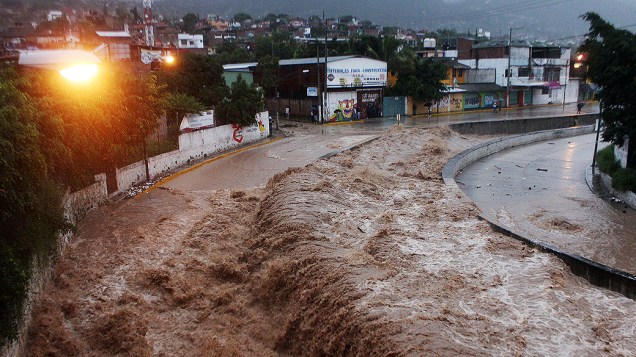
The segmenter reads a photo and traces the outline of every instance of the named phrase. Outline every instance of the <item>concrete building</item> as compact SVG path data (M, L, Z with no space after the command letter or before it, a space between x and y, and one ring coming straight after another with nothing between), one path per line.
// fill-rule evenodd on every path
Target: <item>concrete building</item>
M273 113L282 113L299 116L308 116L314 110L322 106L322 115L323 121L344 121L362 118L382 116L383 110L384 89L387 83L387 63L360 56L336 56L338 57L291 59L279 61L279 67L276 77L276 88L266 99L268 110ZM229 64L224 66L224 71L228 73L227 79L239 73L245 77L248 72L253 74L254 83L262 83L264 75L256 62L240 64Z
M112 61L125 61L131 59L131 35L126 31L97 31L96 33L102 43L100 46L94 49L94 53L103 60Z
M192 34L178 34L178 38L177 47L181 49L184 48L204 48L203 38L203 34L190 35Z
M571 102L576 102L578 94L578 86L569 85L569 64L571 52L570 48L550 43L513 42L509 45L508 41L488 42L476 44L471 40L458 42L465 48L458 48L459 62L468 66L476 72L472 78L479 83L484 83L484 77L491 77L492 82L503 89L505 93L503 100L505 106L516 106Z

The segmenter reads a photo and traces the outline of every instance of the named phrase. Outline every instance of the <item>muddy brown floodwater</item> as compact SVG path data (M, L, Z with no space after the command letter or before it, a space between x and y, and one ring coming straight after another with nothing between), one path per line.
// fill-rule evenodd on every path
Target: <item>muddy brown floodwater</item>
M446 128L408 129L397 127L369 144L273 177L264 189L194 193L178 189L164 189L100 209L80 224L78 233L57 264L53 279L36 308L28 339L28 355L209 356L380 355L407 356L436 355L636 355L636 302L590 284L572 274L560 260L499 234L477 218L478 210L458 189L443 186L441 168L451 155L476 143L478 139L459 137Z

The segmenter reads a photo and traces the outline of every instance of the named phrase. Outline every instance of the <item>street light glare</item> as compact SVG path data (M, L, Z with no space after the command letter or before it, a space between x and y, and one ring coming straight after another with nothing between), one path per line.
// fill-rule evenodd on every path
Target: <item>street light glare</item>
M89 81L98 74L98 66L95 64L79 64L69 67L60 70L60 74L67 79L74 82L80 83L84 83Z
M173 64L175 60L175 58L173 56L169 55L165 57L164 58L165 62L168 64Z

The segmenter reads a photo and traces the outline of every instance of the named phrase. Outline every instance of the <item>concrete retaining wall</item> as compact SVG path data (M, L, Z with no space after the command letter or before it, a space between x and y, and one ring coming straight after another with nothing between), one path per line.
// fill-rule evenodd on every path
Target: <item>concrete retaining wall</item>
M549 130L579 126L593 125L598 117L598 114L584 114L580 115L575 115L559 117L534 118L522 119L496 120L475 122L457 123L449 125L451 129L461 134L492 135L511 135L520 134L543 130Z
M107 201L108 195L105 174L95 175L95 183L81 190L71 193L67 192L63 200L64 212L65 217L70 223L75 224L100 205Z
M629 146L629 138L627 138L626 137L624 146L622 147L615 146L614 149L614 154L616 158L620 163L621 167L625 168L627 166L628 152L627 150Z
M595 262L577 255L564 252L557 248L542 242L535 241L517 234L510 229L493 218L482 215L481 218L485 219L497 231L519 240L524 243L555 255L567 264L573 273L584 278L592 284L620 293L632 299L636 299L636 276ZM474 161L505 149L534 142L553 139L593 133L596 126L591 125L582 127L542 131L498 139L473 147L453 157L445 166L442 173L445 184L454 186L458 188L454 179L457 173Z
M32 311L35 305L40 298L43 289L46 283L51 280L53 270L54 260L52 259L44 265L34 258L31 264L32 273L28 287L26 301L22 315L22 323L18 335L18 339L9 343L0 350L0 356L20 356L25 355L24 351L26 347L25 342L27 329L31 321ZM64 216L71 224L76 224L89 213L107 200L108 196L105 174L100 174L95 176L95 183L81 190L72 193L68 192L64 195L62 202L64 209ZM52 256L57 256L65 248L72 236L72 232L67 234L59 235L56 253Z
M148 158L148 163L150 179L188 163L205 157L211 154L227 150L263 139L269 136L268 112L262 112L257 115L258 124L245 128L232 125L227 125L201 130L184 133L179 136L179 149L171 152ZM118 190L125 191L136 184L146 181L145 161L139 161L130 165L116 170Z
M513 147L540 141L592 133L594 132L594 126L585 126L581 127L577 127L561 129L539 131L517 136L501 138L484 143L471 148L453 157L445 166L442 173L445 184L455 183L454 178L458 172L471 163L479 159L500 151ZM472 123L471 124L476 125L479 123ZM455 127L451 126L452 130Z
M636 299L636 276L595 262L580 256L573 254L564 252L557 248L542 242L538 242L519 235L515 233L509 228L501 224L482 216L482 218L488 221L495 231L499 232L519 240L528 245L539 249L544 252L550 253L556 256L569 266L572 272L576 275L582 277L592 284L601 287L617 292L631 299Z
M612 177L604 173L600 173L601 177L601 181L603 185L610 193L612 195L619 199L632 208L636 210L636 193L629 191L623 192L615 190L612 186Z

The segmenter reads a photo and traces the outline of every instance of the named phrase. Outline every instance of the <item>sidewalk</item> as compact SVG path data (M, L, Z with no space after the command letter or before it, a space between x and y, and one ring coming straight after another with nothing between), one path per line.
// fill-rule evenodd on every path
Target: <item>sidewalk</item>
M519 108L505 108L494 114L491 109L486 109L456 112L449 112L433 113L430 117L427 114L411 116L402 115L400 123L406 126L419 126L429 124L436 125L457 122L480 121L516 119L525 119L555 116L577 116L577 103L569 103L564 106L561 104L556 104L536 106L527 106ZM288 118L284 116L280 116L280 123L287 122L299 122L311 125L334 125L359 124L377 127L385 127L389 124L393 125L397 123L395 116L388 117L374 118L354 121L338 122L312 123L309 117L292 116ZM598 102L588 102L582 110L580 115L594 114L599 112Z

